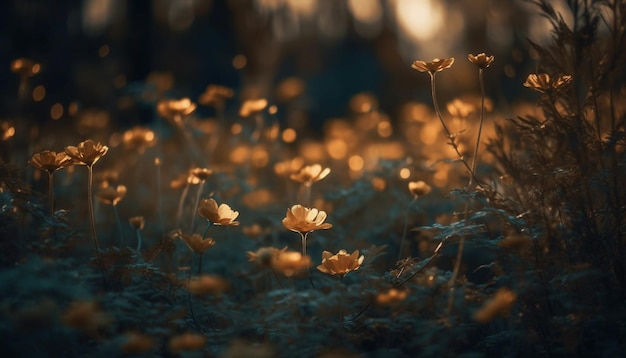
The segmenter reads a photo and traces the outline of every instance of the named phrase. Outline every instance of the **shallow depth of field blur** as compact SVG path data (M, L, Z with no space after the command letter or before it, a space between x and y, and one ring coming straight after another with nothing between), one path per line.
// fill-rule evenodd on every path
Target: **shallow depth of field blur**
M6 356L286 357L618 357L626 350L626 76L626 3L618 0L443 1L417 0L71 0L62 4L41 0L25 0L5 4L0 45L0 344Z

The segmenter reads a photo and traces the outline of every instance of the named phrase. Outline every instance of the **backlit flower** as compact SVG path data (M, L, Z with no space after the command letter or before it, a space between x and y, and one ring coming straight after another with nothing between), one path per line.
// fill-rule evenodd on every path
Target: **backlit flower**
M137 230L141 230L143 229L145 224L145 220L143 216L137 216L129 218L129 223L133 229Z
M280 253L273 257L272 266L277 272L279 272L288 277L291 277L307 269L311 264L311 260L309 256L303 256L300 252L290 251L280 251Z
M414 61L411 67L416 70L420 72L428 72L432 74L439 72L452 66L455 60L454 58L442 59L436 58L429 62L421 61Z
M107 153L109 148L106 146L88 139L88 140L81 142L77 147L73 146L67 146L64 151L73 159L74 159L77 164L81 164L91 166Z
M157 108L159 115L165 118L173 118L179 116L185 116L190 114L194 112L196 108L196 104L192 102L189 98L184 98L177 100L175 99L163 100L158 103Z
M408 188L411 194L415 197L420 197L427 194L431 191L431 187L423 181L413 181L408 183Z
M468 54L468 59L469 61L477 66L482 69L489 67L494 60L494 55L488 56L484 53L480 53L476 55L470 54Z
M238 217L239 213L240 212L232 210L230 206L224 203L223 203L218 206L217 202L211 198L209 199L203 199L198 210L199 215L205 218L215 225L234 226L239 225L239 222L234 220Z
M185 242L190 249L195 253L200 254L204 253L207 250L215 245L215 241L210 238L204 238L199 234L186 235L182 234L178 236L178 237Z
M317 230L333 228L331 223L324 223L327 216L326 211L319 211L315 208L308 208L298 204L288 209L286 213L286 216L282 221L284 227L292 231L302 233L306 233Z
M306 185L310 185L313 183L323 179L330 173L330 168L324 168L319 164L315 164L313 165L309 165L301 168L299 172L290 175L290 179L302 183Z
M239 111L239 115L242 117L248 117L256 113L260 112L267 107L268 103L266 99L259 99L255 100L248 100L243 103Z
M523 85L526 87L533 89L541 93L555 92L561 89L572 81L572 75L563 75L559 76L556 80L551 79L549 75L545 73L541 73L539 74L529 74L526 80Z
M146 148L151 147L156 143L156 137L154 131L147 128L137 126L130 129L124 132L122 139L125 147L132 150L136 150L142 153Z
M205 181L213 174L213 170L206 168L201 168L197 167L199 168L195 168L190 171L190 175L196 178L201 182Z
M44 151L34 154L28 163L37 168L41 170L44 170L51 174L55 171L73 164L73 159L66 154L68 153L62 152L57 153L53 151L45 150Z
M322 252L322 263L316 267L321 272L332 275L338 275L342 277L346 274L359 268L364 260L364 255L359 256L359 251L355 250L352 254L348 254L346 250L341 249L338 253L334 255L330 252L326 251Z
M100 189L96 195L97 199L106 204L111 205L115 205L124 198L127 192L127 188L123 184L116 187L110 186Z

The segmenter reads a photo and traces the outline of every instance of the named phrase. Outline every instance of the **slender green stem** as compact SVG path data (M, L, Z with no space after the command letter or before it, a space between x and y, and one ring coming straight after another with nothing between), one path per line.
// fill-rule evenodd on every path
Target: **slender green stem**
M190 232L193 232L195 226L195 222L196 216L198 216L197 212L201 195L204 185L204 181L203 181L199 183L195 201L194 208L192 214L192 218L191 223Z
M416 201L418 196L414 196L413 198L408 205L407 210L405 216L403 231L400 244L398 255L398 259L399 261L402 257L403 248L408 226L408 220L410 212L410 210L412 206Z
M309 233L300 233L302 245L302 259L305 260L307 255L306 244L307 237ZM313 288L315 288L310 271L310 269L308 265L307 266L307 275L309 280L312 287Z
M50 212L50 215L53 216L54 212L54 197L53 176L53 172L48 172L48 204Z
M92 183L93 175L93 169L91 165L88 165L88 207L90 218L92 235L94 243L98 257L100 256L100 247L97 235L95 223L95 219L93 205Z
M136 229L137 242L137 246L136 251L139 253L141 249L142 243L142 238L141 231L140 229Z
M120 248L121 248L125 240L124 241L122 225L120 219L116 203L115 205L112 205L116 221L117 224L120 237Z
M481 94L481 104L480 119L477 137L471 166L472 173L475 173L477 162L478 153L479 149L481 136L484 118L485 100L484 79L483 73L483 69L479 67L479 79ZM468 189L470 189L473 182L474 177L472 174L468 185Z
M450 142L448 143L452 146L460 160L469 172L470 177L474 178L478 185L482 186L480 182L475 178L474 172L463 156L460 152L457 144L456 143L455 138L450 131L444 120L440 110L438 104L436 96L435 77L435 72L429 72L431 81L431 92L433 103L434 108L439 119Z
M189 189L189 181L187 181L186 185L183 191L179 200L179 203L177 213L177 219L176 224L177 228L181 228L181 223L180 223L182 216L183 209L184 203L188 193Z
M211 221L207 220L207 227L206 225L204 232L203 230L202 238L203 240L206 236L208 231L211 226Z

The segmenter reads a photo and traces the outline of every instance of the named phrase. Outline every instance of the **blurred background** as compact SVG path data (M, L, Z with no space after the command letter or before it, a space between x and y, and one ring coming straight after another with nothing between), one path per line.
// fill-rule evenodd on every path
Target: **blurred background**
M486 87L491 99L506 115L513 99L532 95L520 85L535 66L528 52L527 37L540 42L549 39L547 24L525 1L458 0L454 1L417 0L70 0L58 3L45 0L16 0L5 3L1 21L0 50L0 88L2 92L2 119L21 118L20 106L29 101L29 120L42 123L52 119L61 121L71 119L80 109L95 108L110 113L111 120L123 127L152 122L155 114L153 93L155 89L165 98L188 97L195 101L209 83L235 88L235 98L228 103L227 113L235 113L244 99L267 98L270 103L290 103L289 118L285 118L286 111L277 111L280 121L303 122L317 131L327 119L346 116L350 111L350 101L357 93L370 93L377 110L387 114L393 124L408 101L430 102L428 76L410 69L412 61L448 57L457 58L453 69L438 76L439 96L442 105L453 98L478 91L478 78L474 67L466 60L467 54L484 52L495 55L496 61L486 73ZM19 76L9 70L12 60L22 57L30 59L41 65L38 71L28 82L28 96L18 100ZM214 116L210 108L201 108L198 115ZM564 5L559 1L552 1L557 10Z

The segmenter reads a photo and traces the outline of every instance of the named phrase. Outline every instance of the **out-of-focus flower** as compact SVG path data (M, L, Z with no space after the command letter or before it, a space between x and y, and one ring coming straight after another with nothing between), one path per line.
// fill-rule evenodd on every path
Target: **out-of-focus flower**
M234 220L238 217L239 213L240 212L232 210L230 206L224 203L223 203L218 206L217 202L211 198L209 199L203 199L200 204L198 211L199 215L205 218L215 225L231 226L235 226L239 225L239 222Z
M379 106L378 101L374 94L367 92L362 92L355 95L351 97L349 104L350 108L356 113L361 113L361 114L374 112Z
M267 267L271 267L272 264L275 260L281 253L285 252L287 248L279 249L272 247L263 247L258 249L258 250L254 252L248 251L246 253L248 257L248 262L254 262L261 266Z
M492 298L484 303L482 307L477 310L474 314L474 320L480 323L487 323L498 317L506 317L512 308L518 296L512 291L507 288L499 288L494 294Z
M73 164L73 159L66 154L68 153L62 152L57 153L53 151L46 150L34 154L28 163L37 168L45 171L51 174L55 171L64 168Z
M450 114L455 117L462 118L466 118L470 116L477 108L471 103L469 103L457 98L447 104L447 109Z
M156 142L156 137L154 131L144 127L137 126L124 132L122 139L125 147L132 150L136 150L142 153L148 148L154 146Z
M68 156L75 160L76 164L80 164L90 166L94 164L102 157L107 153L109 148L106 146L88 139L88 140L81 142L77 147L73 146L68 146L64 149Z
M209 179L209 177L213 174L213 170L206 168L201 168L197 167L199 168L195 168L190 171L190 175L196 178L201 182L204 182Z
M522 250L530 245L531 240L528 236L517 234L509 234L502 240L498 244L498 246L505 249L513 249Z
M489 67L494 60L494 55L488 56L484 53L480 53L476 55L470 54L468 54L468 59L470 62L474 64L481 69L483 69Z
M198 102L203 105L209 106L222 107L227 99L231 98L235 95L233 89L226 87L212 84L207 86L204 92L199 96Z
M37 74L41 71L41 65L28 58L19 58L12 61L10 67L12 72L24 77L31 77Z
M180 116L186 116L194 112L196 108L196 104L192 102L189 98L183 98L178 100L174 99L164 100L160 101L157 105L157 110L160 116L170 119Z
M188 235L182 234L178 236L178 237L185 242L190 249L195 253L200 254L204 253L207 250L215 245L215 241L210 238L203 238L200 234L196 234Z
M185 333L172 336L169 340L169 344L168 344L170 352L177 353L183 351L195 351L203 349L203 348L207 341L207 338L203 335L191 333Z
M324 168L319 164L315 164L313 165L309 165L302 168L300 170L298 173L294 173L290 175L290 179L307 185L312 185L312 183L319 181L325 178L330 172L330 168Z
M155 87L158 91L163 92L167 91L173 87L174 83L174 77L173 73L169 72L162 72L156 71L150 73L146 79L146 83Z
M204 274L200 276L193 278L187 283L187 287L190 292L195 295L202 295L219 294L225 292L229 287L229 283L224 279L220 277L215 275L210 275Z
M82 331L91 336L97 336L99 329L110 324L110 318L101 309L99 303L92 301L73 301L61 317L61 321L68 326Z
M408 183L408 187L409 191L413 196L417 198L427 194L431 191L431 187L423 181L412 181Z
M312 231L332 228L332 224L324 222L327 216L326 211L319 211L315 208L308 208L298 204L296 204L287 210L286 216L282 221L284 227L292 231L300 233L307 233Z
M133 229L137 230L141 230L143 229L145 224L145 220L143 216L136 216L129 218L129 223Z
M436 58L429 62L417 60L419 61L414 61L411 67L416 70L420 72L428 72L432 74L442 71L442 70L450 68L453 64L455 60L454 58L450 58L442 59Z
M549 93L556 92L560 90L565 86L572 82L572 75L563 75L559 76L556 80L551 79L549 75L545 73L541 73L539 74L529 74L526 80L523 85L526 87L533 89L541 93Z
M102 203L115 206L124 198L127 192L127 188L123 185L118 185L118 187L110 186L100 189L96 195L97 199L101 201Z
M268 103L267 99L258 99L256 100L246 100L242 105L239 111L239 115L242 117L248 117L263 110L267 107Z
M274 166L274 171L276 175L283 176L290 175L295 173L301 168L304 163L303 159L300 157L294 157L296 158L275 163Z
M300 252L290 251L281 251L279 255L273 257L272 267L277 271L288 277L296 275L311 266L311 260L309 256L303 256Z
M136 332L128 332L126 336L125 342L121 345L121 350L126 354L136 355L148 352L149 350L153 348L154 344L153 340L148 336L142 333Z
M356 270L360 267L364 260L364 255L359 256L359 251L355 250L352 254L348 254L346 250L341 249L337 254L333 255L331 252L323 251L322 256L322 263L316 267L321 272L332 275L337 275L341 277L345 276L348 273Z
M0 140L5 141L6 141L11 138L15 135L15 127L8 122L4 121L0 122Z
M393 305L403 301L407 298L409 292L405 289L400 289L392 288L383 292L379 292L376 296L376 303L380 305Z

